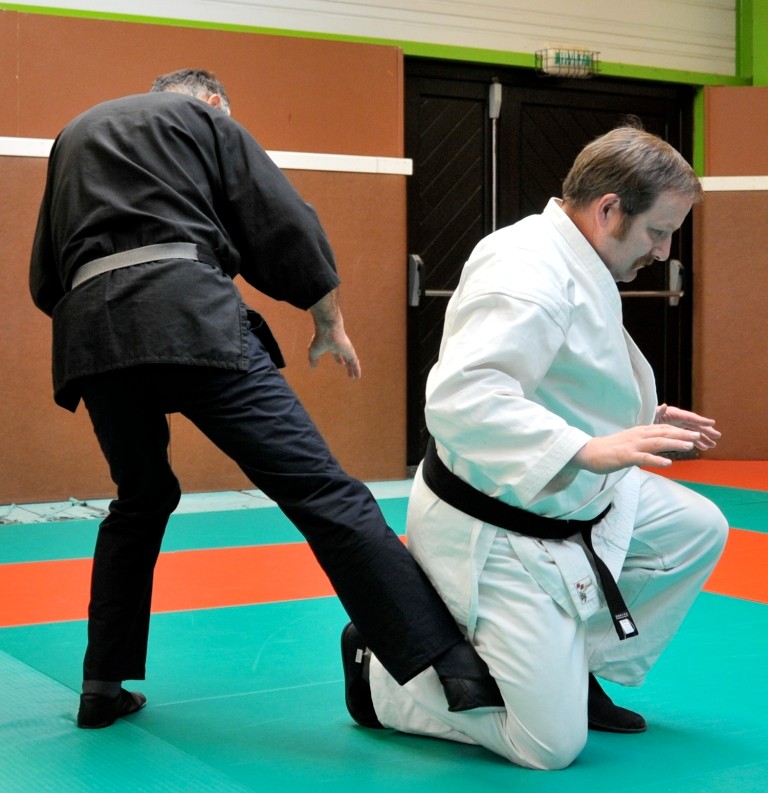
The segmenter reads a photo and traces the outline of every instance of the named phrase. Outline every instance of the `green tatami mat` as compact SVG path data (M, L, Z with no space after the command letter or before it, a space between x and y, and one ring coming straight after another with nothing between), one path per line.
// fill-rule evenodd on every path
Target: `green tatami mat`
M191 793L236 793L253 789L238 784L206 763L125 720L106 730L90 731L76 729L72 702L76 701L73 691L0 651L0 789L5 793L50 793L130 791L151 793L155 791L187 791Z
M304 542L302 535L276 506L223 511L175 514L170 518L162 546L164 552L187 550ZM85 558L92 556L100 519L94 518L37 523L0 525L0 564L17 563L33 561ZM404 533L407 498L388 498L377 501L390 527L399 534Z
M73 724L84 634L83 622L0 629L0 650L8 654L0 671L5 739L0 746L0 789L11 791L245 790L286 793L468 793L499 790L532 793L642 793L765 793L768 789L768 720L764 717L768 691L768 606L705 593L699 597L680 633L641 689L607 688L618 702L641 711L649 721L649 732L634 737L591 732L586 750L571 768L557 772L531 772L516 767L480 748L356 727L345 710L338 642L345 615L335 598L155 615L150 645L149 680L136 686L150 697L147 709L106 730L83 733ZM37 689L30 704L24 694L29 686Z
M688 482L680 482L685 486L698 492L716 503L727 519L731 527L759 532L768 533L768 491L753 490Z

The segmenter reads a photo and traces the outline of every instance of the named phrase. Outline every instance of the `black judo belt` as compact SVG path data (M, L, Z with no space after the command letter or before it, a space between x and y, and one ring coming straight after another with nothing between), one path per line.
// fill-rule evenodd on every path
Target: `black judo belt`
M580 534L594 561L616 632L620 640L637 636L638 630L624 601L616 582L607 566L595 552L591 536L592 528L604 518L610 509L610 505L595 518L588 520L564 520L545 517L512 506L479 491L451 472L440 459L437 453L434 439L430 437L422 469L424 481L433 493L454 508L470 516L503 529L536 538L554 540L562 540Z

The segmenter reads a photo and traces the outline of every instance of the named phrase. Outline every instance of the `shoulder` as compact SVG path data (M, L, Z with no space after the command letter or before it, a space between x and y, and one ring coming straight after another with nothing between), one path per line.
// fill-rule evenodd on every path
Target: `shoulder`
M95 105L76 116L63 128L62 135L75 129L104 124L139 126L149 124L154 120L166 123L174 120L191 123L196 119L206 124L216 124L223 121L223 126L239 126L222 112L193 97L173 92L156 92L130 95L105 101Z
M466 264L467 275L488 286L503 289L507 288L516 291L536 285L545 289L548 284L560 283L567 276L568 270L567 262L558 243L558 238L548 218L543 215L532 215L512 225L503 228L487 236L475 247Z
M562 327L567 327L573 307L574 279L547 218L541 215L534 215L491 234L476 245L463 270L458 290L460 303L467 309L488 311L490 306L502 307L505 312L541 312Z

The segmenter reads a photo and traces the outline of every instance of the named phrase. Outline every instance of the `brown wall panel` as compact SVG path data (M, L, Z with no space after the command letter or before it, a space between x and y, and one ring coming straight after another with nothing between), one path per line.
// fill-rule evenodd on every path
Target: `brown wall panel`
M3 287L0 292L0 435L3 441L0 457L0 503L24 503L110 495L112 491L109 475L86 415L81 409L76 416L54 405L52 395L51 372L51 321L33 306L28 291L28 260L37 209L45 177L46 160L0 157L0 247L4 272Z
M313 331L312 317L289 306L273 302L237 279L246 301L264 314L278 339L288 364L284 372L341 463L357 476L369 481L405 477L405 324L406 318L405 235L391 232L404 227L405 177L356 174L328 174L317 172L289 172L290 179L317 210L334 247L342 280L341 295L345 326L361 360L363 375L359 381L349 381L342 369L326 356L315 370L308 367L306 352ZM243 475L182 418L174 417L172 451L174 466L189 490L206 490L214 472L221 471L221 488L234 489L250 487Z
M185 66L210 67L223 79L233 99L234 113L268 149L402 157L402 54L395 48L39 15L0 11L0 90L5 110L0 134L50 138L74 115L101 100L146 89L157 73ZM363 363L363 380L352 382L328 359L313 371L306 364L306 349L313 328L309 315L269 300L241 283L246 299L265 313L279 338L289 364L285 373L344 466L361 479L397 479L405 474L405 176L288 171L288 176L319 212L338 257L346 325ZM45 172L45 160L0 157L0 243L9 286L0 297L3 333L0 342L0 418L5 443L0 462L0 504L111 496L114 491L83 407L74 415L53 405L50 380L50 321L34 308L27 293L28 258ZM250 487L237 469L180 417L172 419L172 458L186 492Z
M765 305L768 288L768 192L714 192L708 194L696 213L697 274L694 295L694 377L695 409L702 414L715 418L723 436L716 449L706 456L717 459L768 459L768 412L765 407L768 390L768 328Z
M18 23L18 14L0 12L0 106L3 110L0 114L0 136L12 136L17 134L17 117L14 111L17 105L17 68L16 59L17 47L16 43Z
M223 81L233 103L233 114L269 149L402 157L402 55L397 48L190 28L0 12L0 17L18 18L19 136L53 137L74 115L103 100L147 90L156 75L179 68L196 67L212 69ZM14 49L14 25L0 27ZM0 51L5 51L7 39L0 42Z
M768 459L768 412L764 408L768 382L768 326L765 320L765 297L768 292L768 191L740 191L724 192L708 191L704 201L695 211L694 359L693 369L695 409L716 419L723 436L716 449L706 456L717 459ZM705 89L705 176L768 176L768 150L765 146L764 131L768 125L768 87L710 87Z
M768 175L768 148L765 144L765 132L768 127L768 87L710 87L705 89L705 171L707 176L735 176Z

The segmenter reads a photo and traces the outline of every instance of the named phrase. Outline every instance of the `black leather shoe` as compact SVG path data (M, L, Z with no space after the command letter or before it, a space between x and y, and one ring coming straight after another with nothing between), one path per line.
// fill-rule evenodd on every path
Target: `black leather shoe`
M144 707L146 703L146 697L138 692L129 692L121 688L119 694L114 698L98 694L81 694L79 710L77 720L78 727L89 729L103 728L111 725L119 718L135 713Z
M348 712L357 723L364 727L379 729L385 729L379 721L374 710L369 682L366 678L364 663L369 652L361 635L352 623L348 623L343 630L341 636L341 651L343 668L345 680L345 701Z
M646 721L641 715L628 709L615 705L610 698L603 690L594 676L590 673L589 678L588 709L588 727L592 730L619 733L641 733L647 729Z

